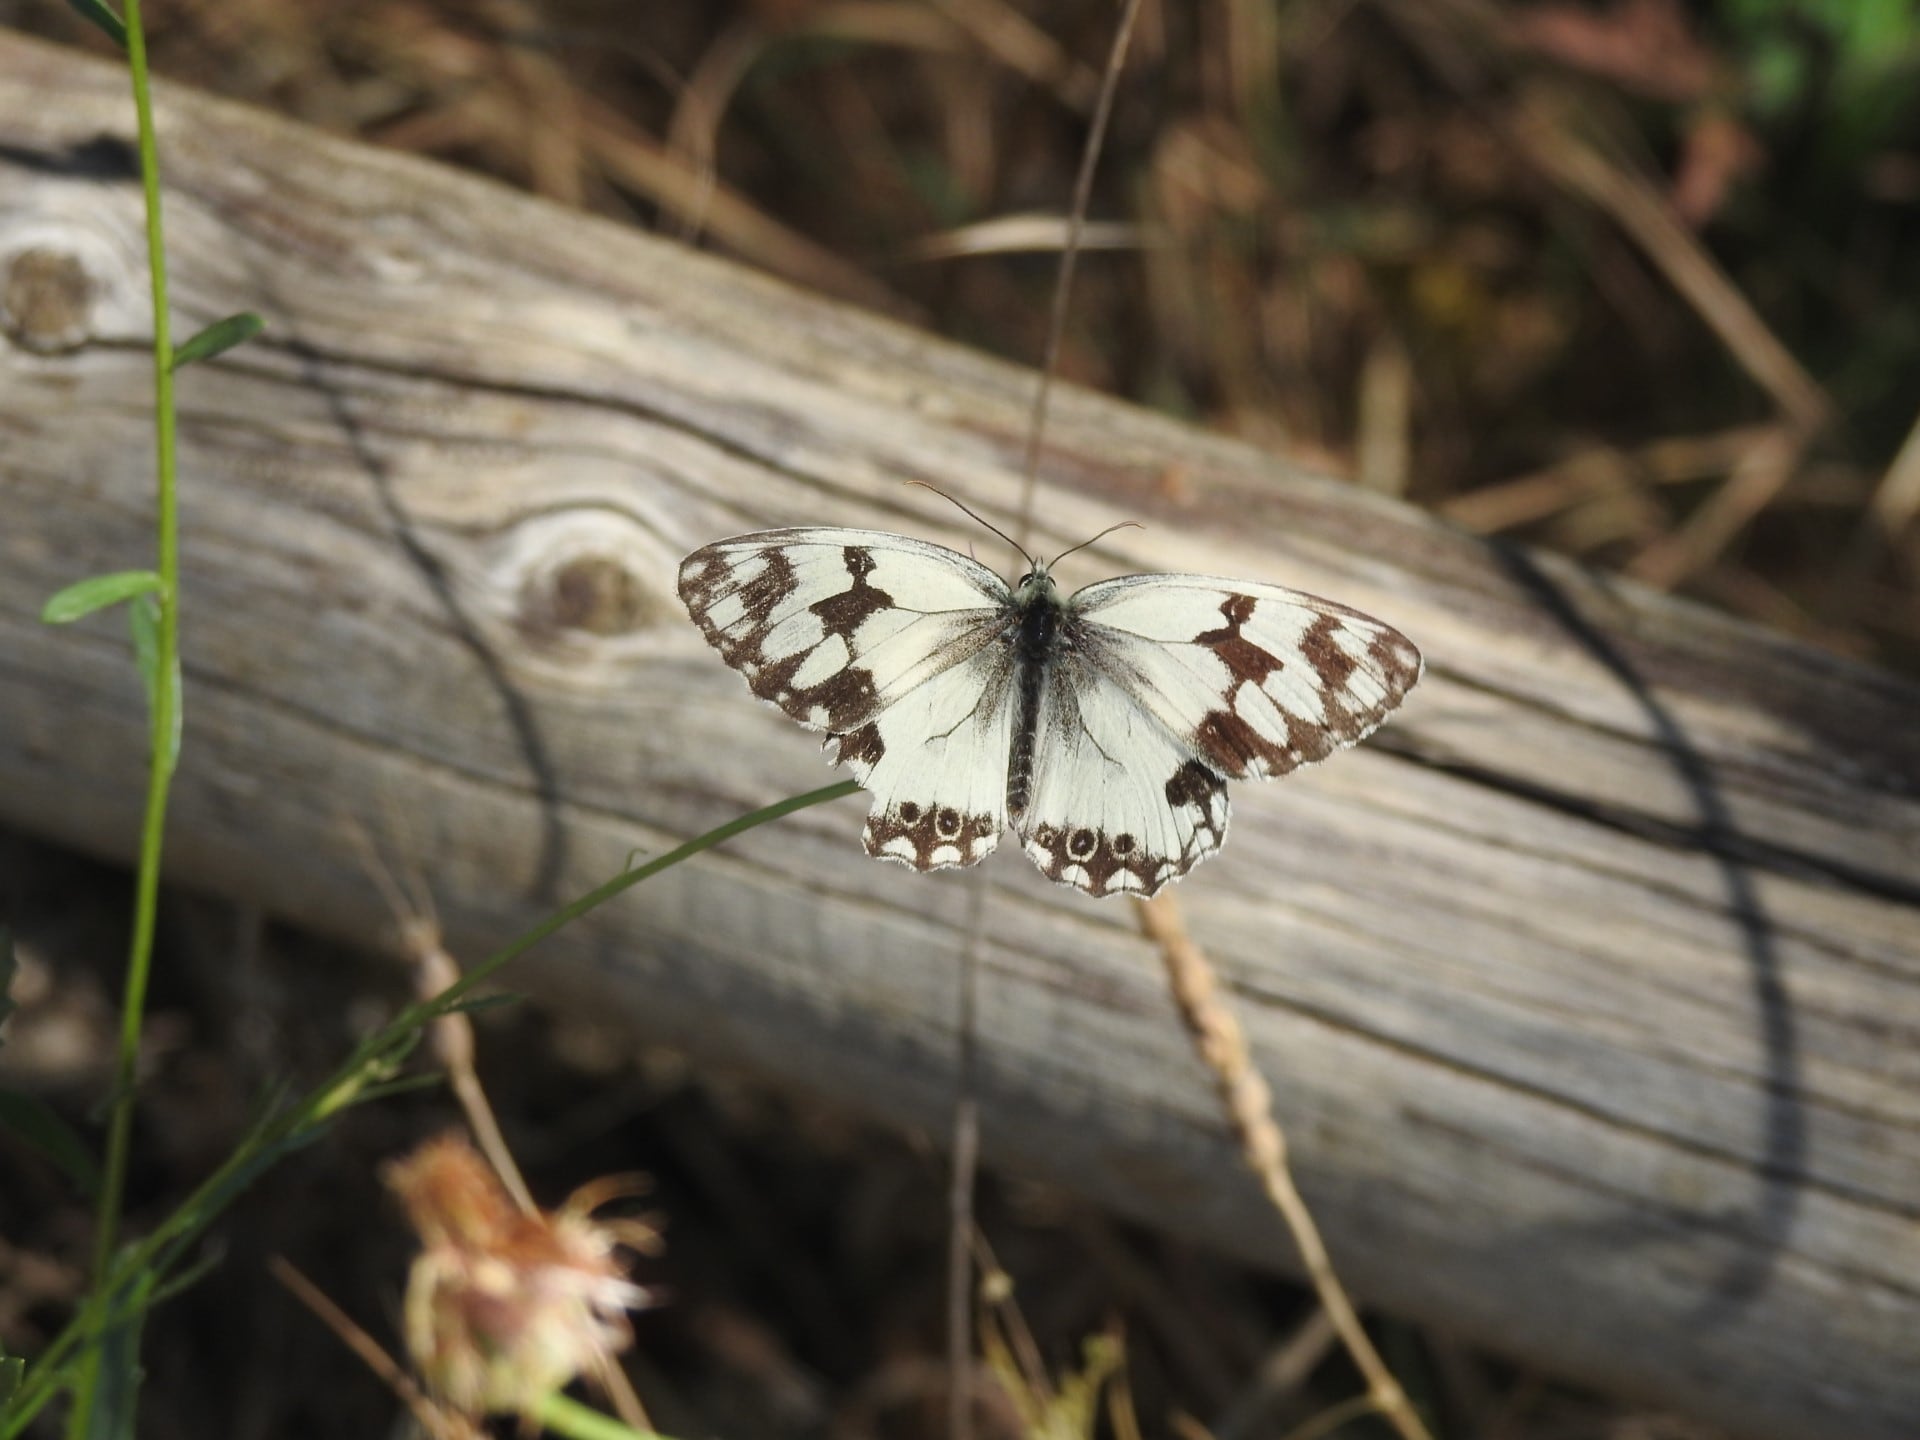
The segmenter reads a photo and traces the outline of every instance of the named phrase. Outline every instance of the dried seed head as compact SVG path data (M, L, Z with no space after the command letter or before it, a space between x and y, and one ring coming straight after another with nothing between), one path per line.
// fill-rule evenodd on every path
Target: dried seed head
M632 1217L603 1223L590 1216L591 1205L571 1201L557 1212L522 1211L464 1136L452 1134L430 1141L386 1168L384 1178L400 1199L424 1247L411 1268L405 1306L406 1341L422 1377L447 1405L472 1414L514 1412L531 1416L547 1396L579 1375L597 1376L632 1339L625 1311L650 1303L650 1292L628 1280L620 1249L652 1250L657 1236Z

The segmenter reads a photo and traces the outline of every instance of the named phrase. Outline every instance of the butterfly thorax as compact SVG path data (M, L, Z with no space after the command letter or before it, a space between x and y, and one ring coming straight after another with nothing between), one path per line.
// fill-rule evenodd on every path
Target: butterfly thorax
M1030 793L1035 746L1047 679L1062 645L1067 642L1066 610L1057 588L1043 567L1025 575L1013 594L1014 621L1008 637L1015 650L1018 692L1006 796L1009 813L1015 817L1025 813Z

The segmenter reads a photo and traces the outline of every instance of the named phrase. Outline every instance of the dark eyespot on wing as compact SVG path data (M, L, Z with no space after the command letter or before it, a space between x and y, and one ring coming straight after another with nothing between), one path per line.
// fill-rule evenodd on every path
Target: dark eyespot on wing
M996 848L1001 819L985 813L965 813L951 806L905 800L868 816L863 837L865 849L873 857L898 861L923 872L974 864Z
M1158 788L1170 813L1171 831L1163 820L1161 832L1180 836L1178 854L1155 848L1130 831L1110 832L1093 823L1091 815L1078 824L1070 816L1066 824L1040 823L1023 833L1026 853L1049 879L1081 890L1097 898L1126 893L1146 898L1183 875L1224 843L1229 809L1225 779L1197 760L1186 760Z

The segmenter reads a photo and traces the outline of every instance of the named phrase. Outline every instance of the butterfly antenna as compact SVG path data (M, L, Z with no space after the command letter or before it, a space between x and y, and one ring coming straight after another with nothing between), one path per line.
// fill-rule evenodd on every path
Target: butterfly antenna
M1036 568L1034 558L1019 542L950 494L927 482L916 479L908 479L905 483L927 489L949 502L987 529L1013 546L1025 560L1029 570Z
M1144 528L1140 522L1130 520L1117 523L1104 529L1088 539L1062 552L1050 561L1047 568L1050 570L1066 557L1090 546L1118 530L1126 528Z
M1103 145L1115 94L1141 6L1140 0L1126 0L1109 54L1076 181L1069 214L1068 231L1059 266L1040 377L1025 444L1019 528L1022 539L1030 537L1041 439L1045 424L1098 157ZM1016 540L1015 548L1026 554L1025 546Z

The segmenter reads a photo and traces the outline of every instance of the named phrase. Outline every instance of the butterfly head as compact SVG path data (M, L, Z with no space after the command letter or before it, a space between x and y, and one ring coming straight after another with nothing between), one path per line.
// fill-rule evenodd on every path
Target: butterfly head
M1050 575L1048 564L1037 563L1014 585L1013 602L1017 608L1025 610L1037 604L1057 603L1057 588Z

